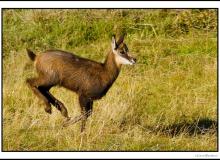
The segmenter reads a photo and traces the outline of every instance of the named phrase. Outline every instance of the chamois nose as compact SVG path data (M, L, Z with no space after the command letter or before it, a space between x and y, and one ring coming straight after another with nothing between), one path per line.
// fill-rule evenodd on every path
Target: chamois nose
M132 58L133 63L134 65L137 61L137 59L136 58Z
M132 65L136 63L136 58L134 58L132 57L131 61Z
M137 60L136 58L135 58L132 59L135 61L136 64Z

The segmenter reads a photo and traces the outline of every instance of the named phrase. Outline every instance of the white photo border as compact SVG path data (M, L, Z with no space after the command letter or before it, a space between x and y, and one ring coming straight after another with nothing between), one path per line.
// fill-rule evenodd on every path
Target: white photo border
M216 8L220 9L220 2L216 1L4 1L0 2L1 14L1 20L2 18L2 9L7 8ZM78 152L2 152L2 148L1 149L0 158L14 158L18 159L27 158L33 159L38 158L42 158L46 159L53 158L57 159L72 158L82 159L87 158L99 159L102 158L110 159L108 158L116 159L114 158L125 159L146 159L150 158L152 159L156 158L167 159L201 159L205 158L214 159L220 158L219 149L219 136L218 138L218 152L84 152L86 153ZM0 76L1 81L0 86L2 90L2 64L1 66L1 72ZM2 43L0 43L1 51L2 55ZM0 140L1 147L2 145L2 136ZM2 33L2 24L0 24L0 28ZM3 97L1 94L1 103ZM2 135L2 126L1 128L1 137ZM0 59L1 65L2 63L2 59ZM1 127L2 125L2 117L1 119ZM218 127L218 134L219 132L219 125ZM2 34L1 35L1 41L2 39ZM219 60L218 65L219 67ZM219 105L218 110L219 112ZM219 68L218 71L219 74ZM219 87L219 81L218 84ZM3 92L0 93L3 94Z

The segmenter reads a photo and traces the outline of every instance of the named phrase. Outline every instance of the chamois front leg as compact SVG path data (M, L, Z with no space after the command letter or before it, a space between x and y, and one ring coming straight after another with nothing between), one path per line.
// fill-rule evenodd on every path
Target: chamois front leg
M81 115L71 119L63 124L64 127L66 127L79 121L82 120L81 128L81 132L83 132L84 131L87 118L91 115L92 111L93 101L88 98L87 98L83 96L79 96L79 101L81 109Z
M92 113L93 101L88 98L84 97L85 96L80 96L79 99L81 110L81 115L83 116L82 121L81 128L81 132L83 132L85 128L85 126L87 119Z

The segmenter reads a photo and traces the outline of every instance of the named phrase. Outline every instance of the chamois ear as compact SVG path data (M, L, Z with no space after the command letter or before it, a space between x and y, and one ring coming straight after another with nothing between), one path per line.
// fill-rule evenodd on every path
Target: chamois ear
M117 45L115 37L115 35L112 36L112 41L111 46L112 44L112 49L113 51L117 49Z
M124 33L123 35L121 35L117 42L118 47L121 43L123 43L125 35Z

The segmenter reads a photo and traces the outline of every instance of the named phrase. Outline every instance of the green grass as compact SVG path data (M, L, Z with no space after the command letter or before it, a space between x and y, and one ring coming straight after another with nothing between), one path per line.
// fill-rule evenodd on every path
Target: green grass
M208 10L168 10L164 9L126 10L20 10L9 10L3 9L3 151L10 151L99 151L211 151L217 151L217 54L217 10L212 9ZM80 56L103 62L110 49L111 37L113 33L119 34L123 32L127 34L125 40L132 54L138 61L135 66L123 66L120 75L105 97L95 102L93 114L88 120L85 133L80 134L80 122L67 128L62 128L63 116L53 107L53 115L46 114L41 103L33 94L24 82L26 78L36 75L33 64L27 56L25 48L30 48L39 54L46 49L55 48L71 51ZM77 95L63 88L56 87L51 89L51 93L65 104L71 116L80 115L80 108L78 102Z

